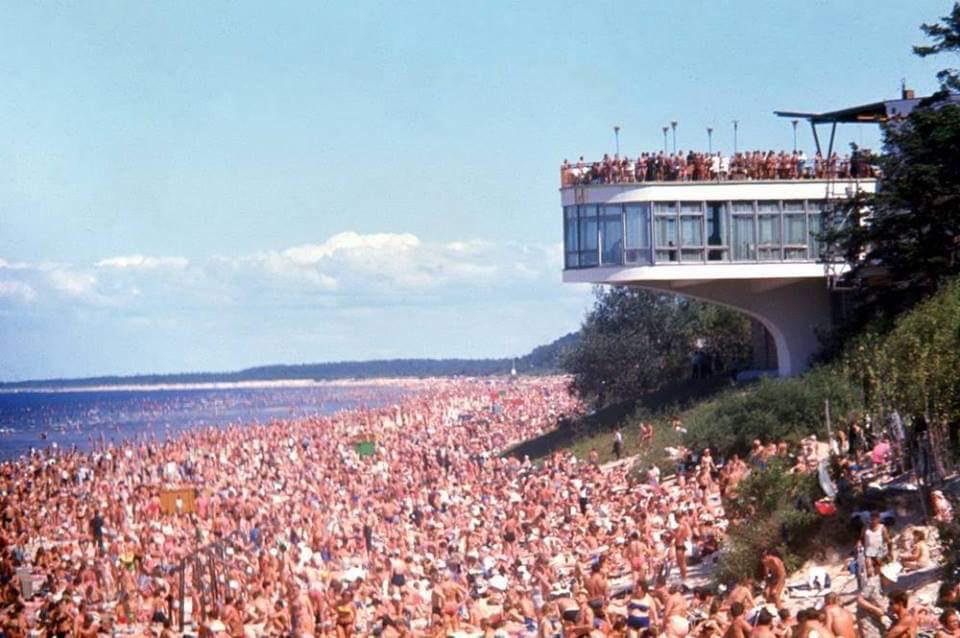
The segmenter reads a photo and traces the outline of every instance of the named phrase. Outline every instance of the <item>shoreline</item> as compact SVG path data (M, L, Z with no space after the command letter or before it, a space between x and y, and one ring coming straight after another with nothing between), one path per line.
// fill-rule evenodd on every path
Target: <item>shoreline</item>
M416 387L443 377L408 378L404 377L376 377L367 379L347 378L338 380L287 379L249 381L141 384L119 384L80 386L72 385L53 387L34 387L0 388L0 394L24 394L33 393L60 394L94 392L142 392L165 391L216 390L247 389L305 388L384 386Z

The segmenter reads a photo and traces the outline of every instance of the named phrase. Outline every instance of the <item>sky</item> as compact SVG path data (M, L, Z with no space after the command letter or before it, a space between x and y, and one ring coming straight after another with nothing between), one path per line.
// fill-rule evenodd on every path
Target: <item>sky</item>
M662 148L662 125L677 120L677 147L704 149L712 126L714 150L732 150L732 120L739 120L739 148L793 148L790 122L773 116L773 110L824 111L899 96L901 78L921 96L936 89L935 72L956 60L915 57L910 46L924 42L918 26L950 12L947 1L691 1L677 2L318 2L7 3L0 29L0 380L159 372L232 370L253 365L405 357L515 356L577 328L593 300L590 288L561 284L561 217L557 167L562 159L613 152L615 124L625 155ZM878 129L852 126L838 130L837 144L879 148ZM808 129L800 127L800 146L813 148Z

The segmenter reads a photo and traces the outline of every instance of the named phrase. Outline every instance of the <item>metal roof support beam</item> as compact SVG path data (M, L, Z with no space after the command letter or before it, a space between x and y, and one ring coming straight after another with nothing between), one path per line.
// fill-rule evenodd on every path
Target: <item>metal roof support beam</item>
M810 123L814 138L816 147L817 153L822 155L821 150L819 139L817 131L816 125L811 118Z
M837 123L835 120L832 124L827 157L831 156L833 152L834 140Z

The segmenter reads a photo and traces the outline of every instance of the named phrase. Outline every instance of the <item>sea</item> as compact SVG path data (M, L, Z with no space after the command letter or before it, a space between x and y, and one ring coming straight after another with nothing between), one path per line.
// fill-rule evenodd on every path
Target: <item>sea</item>
M350 383L346 384L326 384L207 387L172 388L168 387L113 388L0 392L0 460L9 460L38 449L54 446L61 450L76 448L87 451L104 440L108 443L153 436L160 440L186 430L202 427L265 423L278 419L294 419L364 408L376 408L397 403L409 391L402 385Z

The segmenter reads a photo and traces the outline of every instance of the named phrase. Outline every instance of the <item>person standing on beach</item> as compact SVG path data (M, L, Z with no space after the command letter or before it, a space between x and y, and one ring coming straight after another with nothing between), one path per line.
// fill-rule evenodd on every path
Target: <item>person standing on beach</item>
M588 596L588 602L594 613L598 615L605 609L608 590L608 585L606 577L603 571L602 561L598 559L591 567L591 574L587 580L585 586Z
M99 509L97 510L90 522L90 528L92 537L100 552L102 552L104 548L103 538L104 520Z
M779 606L782 593L785 586L786 578L786 570L783 561L769 549L765 549L762 554L761 565L766 583L764 594L766 601L774 605Z
M619 428L615 432L614 436L613 451L617 460L620 460L622 456L623 446L623 437L621 432Z
M893 545L888 530L882 523L879 511L872 511L869 524L864 528L861 535L861 543L866 557L867 575L874 575L880 568L881 563L884 558L893 554Z
M676 563L679 569L682 581L687 579L687 559L686 555L687 551L686 544L692 533L686 512L682 512L678 521L678 526L675 532L674 539Z

